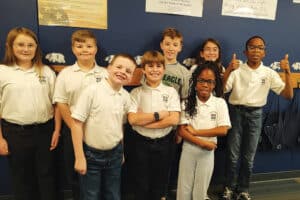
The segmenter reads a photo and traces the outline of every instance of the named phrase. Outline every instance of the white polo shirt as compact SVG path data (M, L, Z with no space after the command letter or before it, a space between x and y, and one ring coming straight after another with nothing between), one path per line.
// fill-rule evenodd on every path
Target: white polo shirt
M71 115L73 118L85 123L84 126L84 133L83 140L87 145L100 150L108 150L113 148L120 143L123 138L123 123L127 113L130 106L130 96L128 92L122 88L118 91L113 90L105 78L101 82L92 84L84 90L75 105Z
M87 87L87 86L96 82L100 82L105 76L106 78L108 73L105 68L101 67L100 67L96 64L94 68L87 72L82 71L76 62L74 65L67 67L64 68L59 74L57 78L55 86L55 90L53 99L54 103L58 102L61 103L65 103L69 105L71 112L78 99L83 89Z
M182 103L182 109L180 121L180 124L190 124L193 128L198 130L205 129L210 129L215 128L221 126L226 126L231 127L231 124L227 105L224 99L211 95L209 99L204 103L202 102L197 98L197 102L196 106L197 114L192 118L190 118L188 114L184 111L185 109L185 102ZM217 142L217 137L206 137L198 136L199 138L210 141L214 141Z
M14 123L21 125L31 124L36 123L43 123L54 117L53 116L53 109L52 100L54 88L55 78L55 73L47 66L42 66L42 75L40 78L34 67L24 71L17 65L13 66L6 66L2 65L0 69L0 116L4 119L9 122Z
M136 88L131 91L131 97L132 101L131 106L129 112L136 113L141 108L143 112L148 113L152 113L162 111L162 110L181 112L180 105L180 101L179 96L177 92L173 87L167 86L161 83L158 87L154 88L148 87L146 83L141 86ZM144 136L155 139L156 138L160 138L168 134L172 130L172 126L166 128L158 129L151 129L140 126L132 126L135 131Z
M229 102L234 105L243 105L253 107L261 107L265 105L267 101L267 97L270 89L276 93L276 94L280 94L285 87L285 83L281 79L277 72L263 65L263 63L256 69L251 69L246 63L243 64L237 69L232 72L228 78L225 89L225 92L229 92L232 91L229 98Z

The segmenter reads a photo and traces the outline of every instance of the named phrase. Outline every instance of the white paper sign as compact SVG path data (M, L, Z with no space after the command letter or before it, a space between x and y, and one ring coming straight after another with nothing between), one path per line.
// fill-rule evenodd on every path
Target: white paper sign
M164 13L169 14L185 15L189 16L202 17L203 5L203 0L146 0L146 12Z
M252 18L260 19L275 20L277 5L277 0L223 0L222 11L222 15L241 17Z
M300 3L300 0L293 0L293 3Z

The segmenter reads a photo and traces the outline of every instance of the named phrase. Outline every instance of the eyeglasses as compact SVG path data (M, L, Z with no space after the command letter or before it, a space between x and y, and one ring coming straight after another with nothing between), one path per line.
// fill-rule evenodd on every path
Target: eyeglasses
M24 44L26 43L14 43L13 46L17 47L15 48L23 49L28 48L30 50L34 49L38 46L36 44L32 43Z
M264 46L258 46L252 45L248 45L247 48L248 51L255 51L255 49L260 50L258 51L263 51L267 48Z
M198 83L203 84L207 83L209 85L215 85L216 84L215 80L207 79L198 78L197 81Z

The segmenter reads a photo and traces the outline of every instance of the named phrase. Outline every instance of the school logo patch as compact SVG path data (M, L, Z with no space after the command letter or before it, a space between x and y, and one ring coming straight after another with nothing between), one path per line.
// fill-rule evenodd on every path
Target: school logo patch
M95 78L97 83L101 81L102 79L101 75L99 74L95 74Z
M211 121L216 121L217 117L217 113L216 112L212 112L211 111L210 116Z
M46 82L47 78L44 76L39 76L39 81L41 84L45 84L47 81Z
M162 96L163 102L166 102L167 104L169 96L168 94L163 94Z
M261 85L265 85L266 81L265 77L264 79L263 77L261 80Z

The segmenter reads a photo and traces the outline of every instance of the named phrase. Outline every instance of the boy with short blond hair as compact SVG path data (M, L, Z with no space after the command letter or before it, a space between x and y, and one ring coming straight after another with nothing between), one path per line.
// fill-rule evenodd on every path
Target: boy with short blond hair
M77 175L74 170L74 155L70 129L73 122L71 115L71 112L77 102L82 90L89 85L96 82L100 82L107 74L106 69L97 65L95 58L98 49L96 37L92 31L80 29L74 32L71 37L72 51L76 58L76 62L71 66L65 67L59 74L57 78L55 88L53 100L57 105L62 115L64 122L62 129L62 146L64 165L67 183L72 186L73 199L79 200L79 184Z
M171 128L179 122L180 104L179 96L174 88L167 86L162 83L162 78L164 74L165 68L164 64L165 60L162 54L156 51L148 51L143 55L142 62L142 66L145 77L145 83L141 86L132 90L131 94L132 104L128 116L129 123L133 126L136 148L135 157L136 189L135 199L152 200L159 200L165 197L165 193L167 188L169 170L174 135Z

